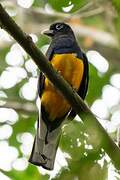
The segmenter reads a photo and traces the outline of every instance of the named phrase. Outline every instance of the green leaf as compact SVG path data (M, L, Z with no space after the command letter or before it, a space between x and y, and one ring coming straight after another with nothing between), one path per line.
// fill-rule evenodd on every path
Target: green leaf
M45 35L41 35L38 39L37 43L35 44L40 48L45 45L50 43L50 39L46 36Z
M77 160L81 158L84 154L85 150L84 145L85 136L84 135L84 128L82 123L74 121L73 121L69 123L64 127L63 132L63 133L60 144L61 149L69 154L72 158L72 159ZM76 155L77 153L77 157Z
M43 176L43 175L40 174L35 166L31 165L29 165L27 169L24 171L19 171L13 170L9 172L4 173L7 175L11 178L13 179L11 180L19 180L23 179L24 180L24 179L27 180L48 180L48 175Z
M6 47L1 49L0 50L0 74L3 70L4 69L6 68L6 64L5 57L8 52L10 47Z
M45 3L45 0L34 0L34 2L32 6L35 7L44 7Z
M119 39L119 44L120 42L120 1L118 0L112 0L112 3L115 9L118 14L118 15L114 20L115 25L116 29L116 32Z
M65 0L48 0L48 2L52 7L54 9L61 12L64 12L64 8L72 6L72 9L70 11L71 13L76 11L86 4L87 2L87 0L70 0L72 1L68 0L63 1Z
M120 14L120 1L118 0L112 0L112 2L119 14Z

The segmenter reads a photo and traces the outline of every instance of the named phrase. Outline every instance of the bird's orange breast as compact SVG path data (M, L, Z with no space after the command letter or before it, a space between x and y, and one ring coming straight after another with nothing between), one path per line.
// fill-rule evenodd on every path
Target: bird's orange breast
M54 68L63 76L65 80L69 82L69 83L74 89L78 90L83 77L84 67L83 61L75 56L75 54L55 54L52 59L51 62ZM58 92L58 91L48 79L49 78L45 78L45 84L43 93L41 98L41 102L44 107L46 111L49 115L49 119L52 121L53 121L57 118L59 118L65 115L69 110L71 106L69 104L60 92Z

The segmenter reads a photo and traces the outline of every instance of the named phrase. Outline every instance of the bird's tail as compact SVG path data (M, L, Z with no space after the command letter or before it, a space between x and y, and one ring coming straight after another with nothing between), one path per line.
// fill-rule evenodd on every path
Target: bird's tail
M54 163L57 149L61 133L61 128L60 126L56 129L50 132L46 125L42 119L40 119L40 123L38 118L38 120L37 129L37 133L35 138L34 141L32 152L30 157L29 162L36 165L41 166L46 169L52 170L54 166Z

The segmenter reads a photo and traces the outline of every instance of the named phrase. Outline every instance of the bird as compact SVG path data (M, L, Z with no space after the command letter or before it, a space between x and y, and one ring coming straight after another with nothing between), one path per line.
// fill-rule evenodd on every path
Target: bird
M31 154L28 161L34 165L41 166L45 169L50 170L54 170L54 164L57 150L62 132L62 128L63 124L76 116L76 113L69 103L65 98L52 83L44 74L45 73L40 72L38 83L38 97L40 100L39 116L37 122L37 130ZM51 64L56 70L70 85L78 94L84 100L88 89L89 75L89 69L88 60L85 53L81 49L78 44L73 31L71 27L67 23L61 22L53 23L47 31L43 33L51 38L51 42L46 53L46 57Z

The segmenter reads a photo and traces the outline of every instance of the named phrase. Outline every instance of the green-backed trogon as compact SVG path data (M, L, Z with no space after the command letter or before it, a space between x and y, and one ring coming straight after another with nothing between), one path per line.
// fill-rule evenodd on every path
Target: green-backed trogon
M40 108L39 116L37 126L37 131L31 155L29 161L33 164L40 166L46 169L52 170L54 166L55 157L61 133L61 128L63 124L67 118L75 118L76 112L72 109L70 105L67 101L63 96L54 86L42 72L40 72L39 80L38 85L38 94L41 101ZM43 33L50 36L52 40L47 52L46 55L48 59L56 70L60 73L69 84L78 92L79 96L83 99L85 98L88 87L88 62L87 58L85 54L78 45L73 32L70 26L64 23L55 23L51 25L49 30Z

